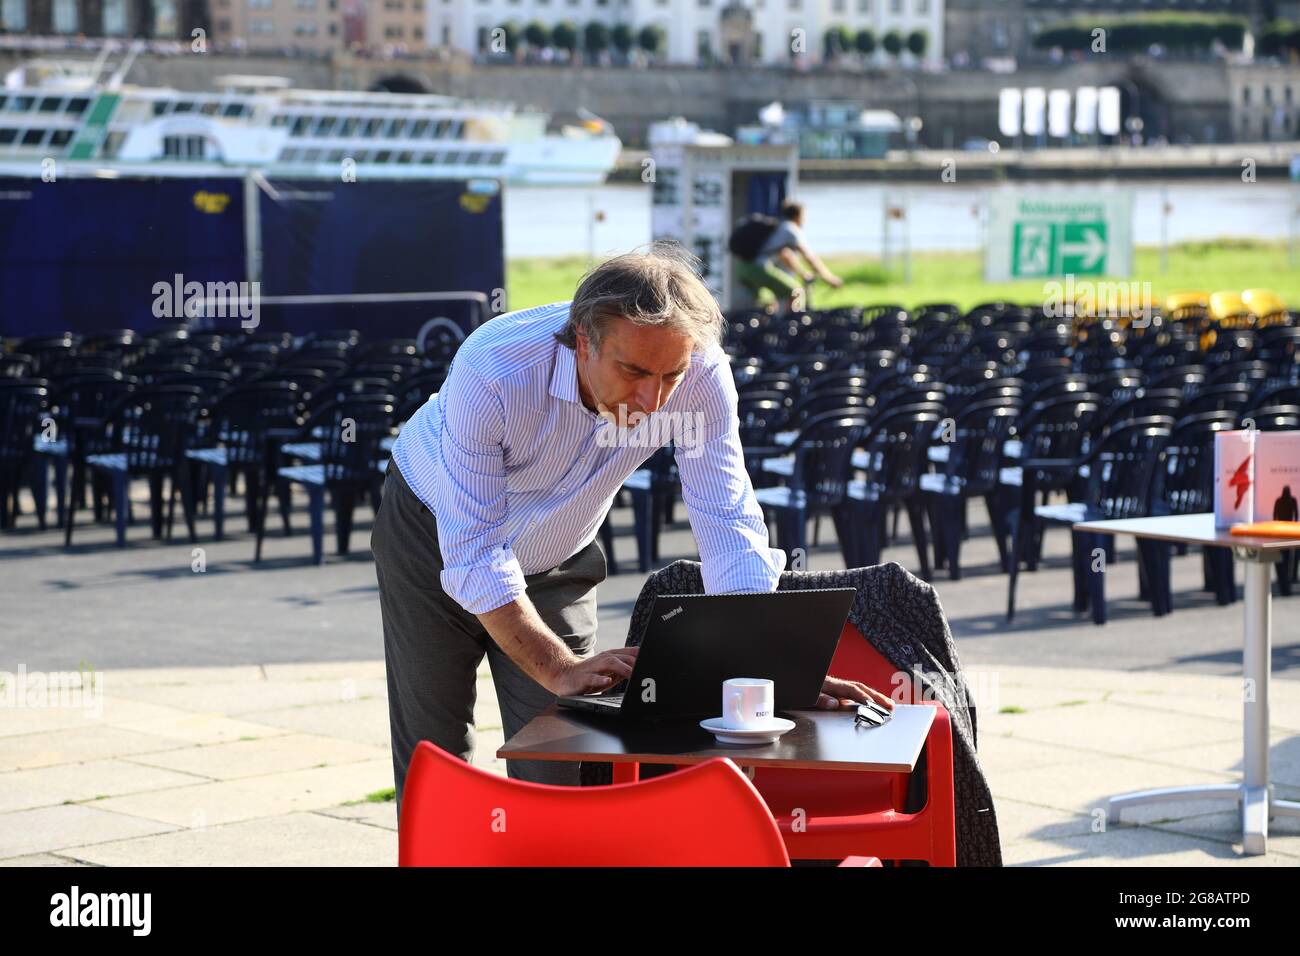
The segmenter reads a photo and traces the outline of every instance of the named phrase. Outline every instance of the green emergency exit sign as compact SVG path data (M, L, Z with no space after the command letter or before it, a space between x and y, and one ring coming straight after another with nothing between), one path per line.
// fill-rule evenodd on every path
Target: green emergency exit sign
M992 282L1026 279L1047 279L1071 276L1128 276L1132 269L1132 195L1119 192L1042 192L996 191L989 196L989 223L985 252L985 279Z
M1036 278L1067 274L1086 275L1106 275L1107 225L1104 220L1076 222L1049 222L1017 221L1014 225L1012 260L1012 275L1017 278Z

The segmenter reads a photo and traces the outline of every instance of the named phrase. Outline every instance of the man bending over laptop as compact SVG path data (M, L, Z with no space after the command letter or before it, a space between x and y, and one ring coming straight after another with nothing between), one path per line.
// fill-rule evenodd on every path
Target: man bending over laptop
M598 266L583 279L572 300L509 313L476 328L457 352L444 387L411 418L397 439L372 537L383 620L393 758L398 801L414 746L423 738L467 760L472 756L477 667L487 654L508 739L559 696L602 691L630 675L638 649L622 648L596 654L596 586L607 574L597 534L622 482L658 448L673 440L686 508L700 553L706 593L773 592L785 563L785 552L769 547L767 529L743 462L733 375L720 343L725 318L681 247L659 244L649 252L621 255ZM577 763L509 760L510 777L554 784L578 784ZM827 677L819 706L830 708L889 698L859 683Z

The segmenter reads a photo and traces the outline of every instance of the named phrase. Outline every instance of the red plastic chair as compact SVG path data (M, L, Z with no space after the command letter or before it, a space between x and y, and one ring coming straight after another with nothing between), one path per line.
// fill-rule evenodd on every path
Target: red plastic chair
M797 859L837 859L852 854L869 854L889 860L922 860L933 866L956 866L956 853L952 731L948 712L939 702L921 700L938 708L926 742L926 806L914 813L903 813L910 774L757 769L753 781L780 827L790 857ZM895 694L897 671L851 623L846 623L829 672L838 677L858 680L905 703L913 703L910 678Z
M730 760L717 759L644 782L598 787L561 787L514 780L475 768L424 740L415 749L406 780L399 831L399 864L403 866L789 866L789 860L778 828L753 786ZM878 859L856 858L841 865L880 866Z

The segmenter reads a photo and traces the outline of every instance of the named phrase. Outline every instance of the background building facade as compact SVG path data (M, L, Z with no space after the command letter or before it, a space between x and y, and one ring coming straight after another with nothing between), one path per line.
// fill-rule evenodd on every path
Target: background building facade
M580 33L589 22L597 21L612 29L622 23L636 33L648 26L659 27L665 40L658 58L677 65L710 62L789 64L798 50L806 63L822 61L826 32L840 26L855 34L864 28L874 33L877 60L888 63L880 46L884 36L894 30L903 38L917 29L927 34L927 48L921 60L935 62L943 55L944 0L682 0L427 0L430 43L473 52L487 51L492 29L510 20L520 27L535 20L550 28L565 20L576 25Z

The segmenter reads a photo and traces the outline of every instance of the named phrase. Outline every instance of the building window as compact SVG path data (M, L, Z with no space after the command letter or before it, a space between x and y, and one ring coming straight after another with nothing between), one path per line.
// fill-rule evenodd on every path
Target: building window
M896 15L902 13L902 0L890 0L890 12Z
M250 9L271 9L272 5L272 0L248 0L248 5Z
M294 0L296 9L312 10L316 8L316 0Z
M102 29L105 36L121 36L127 33L126 0L104 0L102 10Z
M916 11L918 15L928 15L930 6L929 0L917 0L917 4Z
M153 37L177 37L179 29L179 20L176 0L153 0Z
M4 0L0 7L0 27L15 32L27 30L27 0Z
M53 0L52 22L53 30L57 33L74 33L78 30L77 7L76 0Z
M268 36L274 33L274 24L272 20L261 18L255 18L250 21L249 28L251 34L258 35Z
M708 58L711 54L711 40L709 30L699 30L697 33L697 54L701 59Z
M846 9L846 0L832 0L832 10L836 13L844 13Z
M788 8L792 10L796 10L801 8L802 4L802 0L788 0Z
M870 14L871 10L871 0L857 0L857 9L859 13L866 14Z

